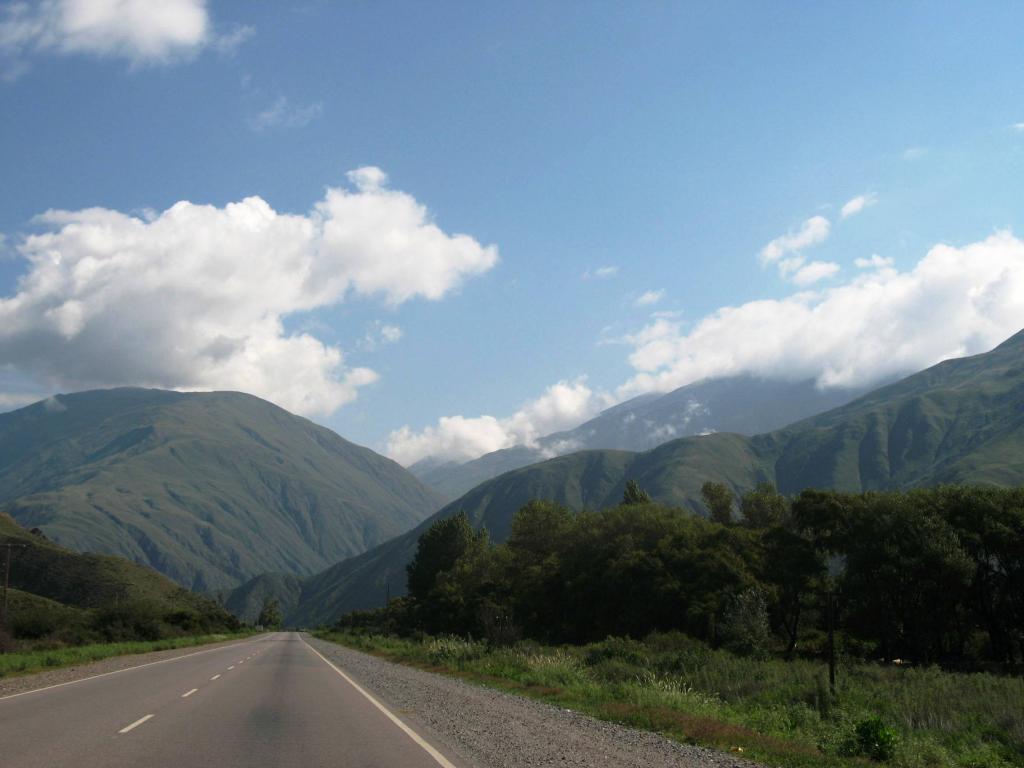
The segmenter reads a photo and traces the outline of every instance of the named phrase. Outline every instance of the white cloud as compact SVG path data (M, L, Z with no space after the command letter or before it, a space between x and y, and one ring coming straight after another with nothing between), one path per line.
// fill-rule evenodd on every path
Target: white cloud
M797 285L802 286L806 286L833 276L840 271L840 267L837 263L820 261L814 261L800 267L793 276L792 281Z
M385 324L381 326L380 333L382 340L387 343L396 343L402 338L403 332L401 328L397 326Z
M649 306L658 303L664 297L665 291L663 290L649 290L640 295L635 301L636 305L641 306Z
M593 270L587 269L581 276L583 280L598 279L607 279L616 276L619 271L619 267L616 266L606 265L597 268Z
M924 147L912 147L907 149L902 153L902 157L904 160L911 161L916 160L924 156L928 153L928 149Z
M893 267L894 261L891 257L882 257L878 254L874 254L868 258L855 258L854 265L860 269L888 269Z
M439 300L469 277L489 270L499 259L495 246L485 247L468 235L445 233L432 222L426 209L408 194L385 187L386 176L377 169L360 169L351 175L357 189L330 188L309 215L280 214L257 196L219 208L182 201L161 213L138 217L103 208L48 212L37 219L46 231L25 238L16 248L29 265L14 294L0 300L0 359L12 370L52 390L128 384L190 389L240 389L272 400L302 414L327 414L354 398L359 388L377 379L369 368L347 368L341 348L323 343L309 332L285 332L284 321L289 315L338 304L350 295L379 296L392 306L417 297Z
M237 46L245 33L237 29L222 39L213 35L205 0L41 0L35 3L15 2L5 6L0 24L0 52L8 60L6 78L11 80L26 69L25 57L29 54L86 54L100 57L128 59L132 64L165 63L194 55L205 46L223 41Z
M841 208L840 215L842 219L846 219L854 215L873 205L877 202L877 196L874 192L862 195L856 196L845 203Z
M778 262L789 254L797 253L806 248L822 242L828 237L830 230L830 222L825 217L815 216L804 221L799 230L776 238L766 245L761 251L760 255L762 262L766 264Z
M1024 122L1013 123L1012 127L1014 130L1024 132Z
M592 391L581 378L574 381L562 381L548 388L542 396L525 404L510 417L500 418L489 415L470 417L460 415L441 417L436 424L416 433L408 425L390 433L385 453L406 467L427 457L459 461L467 461L493 451L520 445L535 446L537 438L576 426L591 417L609 403L605 397Z
M396 343L401 340L404 334L403 330L398 326L384 323L380 321L375 321L361 341L359 346L365 350L374 350L383 345Z
M266 109L256 115L249 120L250 127L257 131L278 128L292 128L305 127L322 113L322 102L316 102L306 105L293 105L286 97L281 96Z
M899 272L884 258L859 260L858 267L874 267L843 284L818 292L804 291L779 300L762 300L716 310L685 332L680 321L660 317L626 340L634 347L629 359L637 373L616 393L622 398L649 391L667 391L702 378L746 373L787 380L814 378L823 386L856 386L919 370L941 360L988 350L1022 328L1024 313L1024 243L1006 231L962 247L936 245L909 271Z

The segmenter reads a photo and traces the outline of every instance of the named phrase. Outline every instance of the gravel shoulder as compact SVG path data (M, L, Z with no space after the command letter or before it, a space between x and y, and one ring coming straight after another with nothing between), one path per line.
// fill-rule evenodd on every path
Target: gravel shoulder
M426 737L436 739L470 765L480 768L520 768L546 766L590 768L594 766L621 766L639 768L758 768L755 764L724 753L681 744L652 733L624 727L540 702L394 663L306 635L306 641L379 698Z
M4 678L0 678L0 698L122 670L154 662L172 659L253 639L253 637L247 637L241 640L236 639L202 645L146 653L117 656L86 664L66 667L35 673Z

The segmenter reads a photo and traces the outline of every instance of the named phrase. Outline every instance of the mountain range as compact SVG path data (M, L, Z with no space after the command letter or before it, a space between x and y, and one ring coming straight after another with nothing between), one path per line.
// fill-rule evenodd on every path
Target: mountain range
M862 391L840 388L821 389L811 380L792 382L745 376L735 376L705 380L687 385L665 394L644 394L614 406L576 428L542 437L532 446L518 446L493 452L464 463L425 459L408 468L414 475L446 497L457 498L481 483L510 471L557 456L588 449L646 451L675 438L720 432L752 435L771 431L801 419L847 403Z
M0 509L23 525L40 528L51 540L74 550L113 554L149 566L197 592L233 587L255 575L272 571L307 576L401 534L441 507L443 499L394 462L259 398L235 392L188 393L128 388L61 395L0 416Z
M989 353L947 361L895 383L870 392L841 407L753 437L723 433L673 440L646 452L596 450L573 453L509 472L480 484L411 531L303 581L299 599L289 613L292 623L311 625L332 620L347 610L382 605L386 591L395 596L405 590L405 568L415 551L419 537L435 520L464 511L476 526L486 528L495 542L507 538L514 513L530 499L554 500L575 509L599 509L619 503L627 480L635 480L658 502L705 513L699 491L705 480L723 482L739 494L767 480L789 495L810 487L855 491L931 486L946 483L978 483L1008 486L1024 484L1024 335L1022 331Z

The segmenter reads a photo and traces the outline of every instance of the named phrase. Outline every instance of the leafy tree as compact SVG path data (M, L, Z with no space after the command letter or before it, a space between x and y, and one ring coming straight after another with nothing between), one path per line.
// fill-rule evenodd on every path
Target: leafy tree
M420 538L415 556L407 567L408 591L411 597L418 600L425 600L433 588L439 574L452 568L456 562L470 547L474 542L475 534L464 511L460 512L454 516L435 521Z
M636 481L631 479L626 484L623 496L622 505L628 505L647 504L651 502L651 498L649 494L638 485Z
M734 596L726 607L720 628L720 636L725 648L740 655L765 658L769 655L771 640L766 597L762 589L750 588Z
M276 598L271 598L267 597L264 601L257 623L268 629L279 629L283 623L283 618L279 602Z
M760 483L756 489L743 494L741 501L741 510L744 524L748 527L758 529L766 529L783 523L789 513L789 506L785 497L778 493L774 485L770 483Z
M725 484L708 481L704 483L701 489L701 496L709 512L710 519L722 525L730 525L733 520L733 494Z

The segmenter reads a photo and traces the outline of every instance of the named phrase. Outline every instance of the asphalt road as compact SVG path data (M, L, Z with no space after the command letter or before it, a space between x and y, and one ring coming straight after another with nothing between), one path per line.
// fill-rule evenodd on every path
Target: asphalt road
M422 736L314 650L296 633L278 633L84 680L0 699L0 765L4 768L118 768L176 768L331 767L451 768L461 764Z

